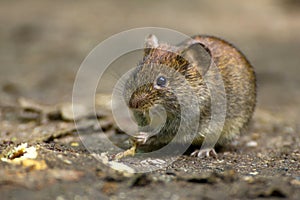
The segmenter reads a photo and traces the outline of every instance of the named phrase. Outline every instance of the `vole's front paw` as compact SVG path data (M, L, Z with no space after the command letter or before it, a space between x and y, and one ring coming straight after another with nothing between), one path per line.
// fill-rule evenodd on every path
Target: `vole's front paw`
M194 151L191 155L192 156L193 156L201 158L206 157L210 157L217 158L217 154L215 150L213 149L215 148L205 148L207 149L202 149Z
M133 137L135 138L137 143L140 144L145 144L151 136L149 133L145 132L140 132L135 136Z

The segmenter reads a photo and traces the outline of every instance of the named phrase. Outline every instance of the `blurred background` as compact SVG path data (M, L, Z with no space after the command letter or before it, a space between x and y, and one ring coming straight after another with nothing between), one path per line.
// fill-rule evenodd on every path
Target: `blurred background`
M144 0L102 1L95 0L81 1L68 0L64 1L51 0L39 1L30 0L24 1L0 0L0 105L14 105L18 97L27 97L42 103L47 103L51 104L71 100L73 83L81 63L91 50L102 41L114 34L137 27L154 26L169 28L176 30L188 35L205 34L218 36L227 40L239 47L247 56L255 68L258 78L258 107L274 111L290 118L297 119L300 105L300 65L300 3L296 0L259 0L245 1L235 0L221 1L197 0L183 1L179 0L149 1Z

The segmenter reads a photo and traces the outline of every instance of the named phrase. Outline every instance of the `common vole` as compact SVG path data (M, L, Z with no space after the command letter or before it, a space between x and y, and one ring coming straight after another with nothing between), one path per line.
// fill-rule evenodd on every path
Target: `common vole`
M180 142L185 143L192 138L192 144L201 146L205 138L216 133L208 126L211 119L212 110L212 103L211 92L204 77L210 72L209 78L219 73L221 78L224 91L218 91L218 86L216 93L223 95L226 101L225 105L226 111L224 125L220 132L220 137L205 148L201 150L196 151L191 155L202 156L216 155L214 148L215 143L223 145L242 132L247 126L252 116L256 102L256 79L254 70L244 55L237 48L225 41L216 37L198 35L189 40L184 41L177 46L173 46L158 41L155 35L150 35L146 40L144 56L134 71L127 80L125 86L124 97L127 102L128 106L132 111L139 126L145 126L150 124L149 109L158 104L165 108L166 120L164 125L157 134L153 135L150 130L142 130L136 137L136 141L138 145L162 145L166 144L172 140L176 134L182 118L180 110L182 107L178 101L180 96L182 104L192 105L196 99L200 114L197 120L198 129L191 134L192 127L187 123L185 125L185 133L175 142ZM186 120L187 121L193 119L196 115L191 111ZM216 67L217 71L211 71L212 65Z

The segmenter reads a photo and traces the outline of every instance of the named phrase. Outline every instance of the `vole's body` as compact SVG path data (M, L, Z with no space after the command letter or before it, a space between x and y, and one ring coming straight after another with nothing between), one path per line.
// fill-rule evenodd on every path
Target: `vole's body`
M125 99L127 99L129 108L133 111L135 117L140 126L144 126L150 123L149 119L149 109L156 104L160 104L165 107L167 117L165 125L156 136L150 136L152 133L143 133L138 137L140 142L150 145L165 144L171 141L175 135L181 121L180 110L177 95L184 97L182 102L187 105L192 104L191 99L197 99L200 111L199 126L198 131L191 133L192 127L186 126L186 134L180 138L178 142L187 142L192 136L193 140L193 144L201 145L204 139L209 136L215 134L209 127L211 116L211 92L207 85L207 80L214 84L214 78L209 79L219 73L222 78L221 84L224 87L217 87L217 92L224 96L226 100L226 116L221 134L217 141L218 144L222 145L241 133L245 128L250 120L254 110L256 99L256 80L254 70L243 54L232 45L222 40L215 37L198 35L174 47L163 43L158 43L156 36L150 36L147 41L144 57L127 82L125 88ZM183 81L178 78L178 74L182 75L188 84L188 86L183 86ZM149 81L149 83L138 86L143 81ZM211 70L214 63L217 71ZM176 94L169 89L176 88ZM209 62L203 60L208 58L208 54L210 58ZM195 98L188 97L191 95L190 89ZM190 118L195 117L194 113L191 113ZM211 143L212 150L215 144ZM225 89L222 94L221 88ZM208 79L203 79L206 75Z

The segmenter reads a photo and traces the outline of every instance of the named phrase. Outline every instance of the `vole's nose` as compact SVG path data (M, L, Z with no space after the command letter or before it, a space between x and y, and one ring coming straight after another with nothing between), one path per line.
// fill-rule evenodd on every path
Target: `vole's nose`
M129 107L133 109L138 109L143 107L146 103L147 96L146 94L142 94L136 95L137 94L132 94L132 95L129 101Z

